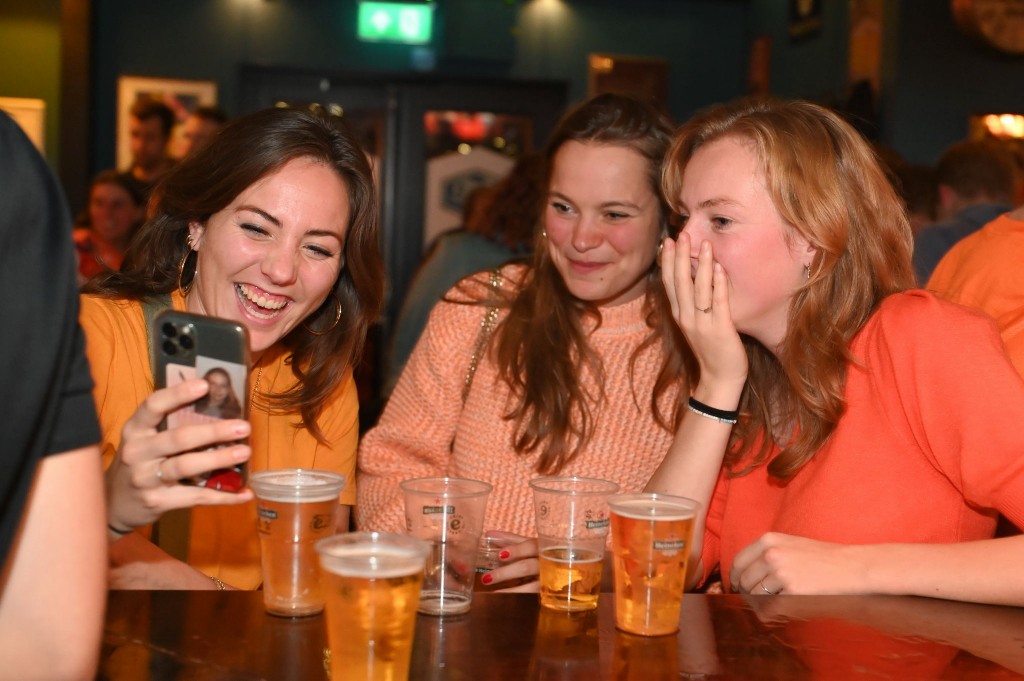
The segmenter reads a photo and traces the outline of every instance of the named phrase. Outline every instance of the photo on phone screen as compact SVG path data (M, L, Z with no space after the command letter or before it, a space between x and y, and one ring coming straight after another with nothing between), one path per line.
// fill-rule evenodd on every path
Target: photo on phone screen
M173 363L168 363L165 369L166 373L165 380L168 387L193 378L203 378L209 383L209 392L194 403L168 415L166 427L171 428L194 423L206 423L221 419L235 419L244 417L242 405L246 373L245 367L238 364L220 361L197 354L195 367Z

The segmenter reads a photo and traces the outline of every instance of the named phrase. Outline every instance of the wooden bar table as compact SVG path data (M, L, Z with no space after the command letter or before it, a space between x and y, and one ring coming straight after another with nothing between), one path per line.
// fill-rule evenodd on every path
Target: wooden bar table
M418 616L410 676L412 680L652 681L690 679L842 679L945 680L1024 679L1024 609L897 597L685 595L679 634L645 639L615 630L612 594L603 594L597 612L568 615L540 608L536 594L476 593L470 613L457 617ZM99 678L112 680L325 680L324 660L325 638L322 616L291 620L265 615L260 592L204 591L114 591L109 597Z

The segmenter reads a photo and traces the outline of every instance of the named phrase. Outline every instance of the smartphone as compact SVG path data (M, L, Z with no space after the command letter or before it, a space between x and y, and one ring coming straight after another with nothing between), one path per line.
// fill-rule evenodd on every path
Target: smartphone
M207 423L220 419L248 419L248 390L249 342L247 329L238 322L173 310L166 310L154 318L149 332L155 388L161 389L195 378L205 378L211 387L204 397L169 414L161 425L161 429L170 429L191 424ZM224 491L240 491L248 480L248 465L240 464L229 469L216 470L181 482Z

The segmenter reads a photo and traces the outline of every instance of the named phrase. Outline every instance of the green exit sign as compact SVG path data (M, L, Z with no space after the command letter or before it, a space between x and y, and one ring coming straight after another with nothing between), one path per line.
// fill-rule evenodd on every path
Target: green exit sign
M396 42L410 44L425 44L430 42L432 33L433 6L424 4L381 2L359 2L358 39L369 41Z

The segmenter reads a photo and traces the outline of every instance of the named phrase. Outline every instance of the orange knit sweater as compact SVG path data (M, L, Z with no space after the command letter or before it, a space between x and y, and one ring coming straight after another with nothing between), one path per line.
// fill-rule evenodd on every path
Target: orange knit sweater
M405 531L404 500L397 483L413 477L449 475L479 479L494 485L488 501L485 529L505 530L528 536L535 536L533 498L527 482L536 476L536 455L520 456L511 446L514 424L503 417L512 403L509 387L497 378L497 365L485 358L480 362L464 407L461 398L463 383L484 312L482 307L441 301L434 309L424 332L398 382L378 425L363 437L359 451L356 517L359 529ZM650 331L642 317L643 298L618 306L601 309L603 323L589 333L588 341L603 363L604 376L599 387L596 377L586 372L580 379L590 393L603 396L602 404L593 408L596 429L588 447L559 473L603 478L619 483L624 491L641 491L666 453L674 434L655 423L649 401L663 354L659 343L641 353L630 374L631 354ZM678 386L662 397L661 412L669 416L679 395ZM506 283L515 270L506 269Z

